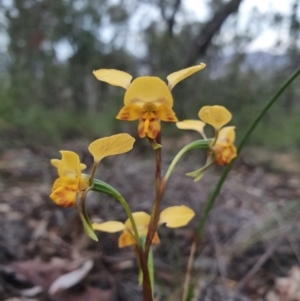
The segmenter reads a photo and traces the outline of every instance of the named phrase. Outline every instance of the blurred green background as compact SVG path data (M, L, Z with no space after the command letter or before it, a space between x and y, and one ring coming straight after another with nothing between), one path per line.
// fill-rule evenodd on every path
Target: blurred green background
M0 150L8 147L40 143L46 145L58 144L63 140L83 137L91 139L125 130L136 136L136 127L131 123L117 121L115 117L122 105L123 90L97 81L91 71L102 68L113 68L123 70L135 76L146 75L155 75L164 79L170 73L201 62L206 62L207 68L182 82L173 91L175 102L174 108L179 119L196 118L200 107L207 104L224 104L233 114L233 124L237 125L239 137L272 94L300 63L299 48L299 0L283 1L279 0L267 1L261 6L259 1L241 0L208 0L204 1L184 0L57 0L2 0L0 10L1 33L0 76ZM283 149L300 147L300 129L299 107L300 85L296 83L291 86L254 133L250 143L270 148ZM175 137L179 136L176 126L166 126L166 134Z

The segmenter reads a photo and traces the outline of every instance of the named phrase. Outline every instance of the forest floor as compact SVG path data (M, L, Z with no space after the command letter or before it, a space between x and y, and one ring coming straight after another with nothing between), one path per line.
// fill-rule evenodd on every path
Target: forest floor
M137 266L132 248L117 249L118 234L97 233L100 242L95 242L85 235L74 208L62 208L55 205L49 198L52 183L56 176L56 170L48 163L51 158L60 158L57 150L41 147L5 150L0 157L0 301L142 301L141 287L137 285ZM250 301L300 301L300 161L294 153L271 153L262 149L255 148L246 150L236 162L209 217L202 240L198 248L192 278L195 289L194 301ZM173 230L162 226L159 231L161 243L154 248L156 277L156 300L177 301L181 300L182 289L193 233L208 197L219 177L222 169L214 168L208 170L200 182L195 183L184 174L201 166L201 156L193 152L179 163L167 186L162 206L185 204L196 211L196 216L188 226ZM97 177L115 187L128 201L133 211L150 211L153 195L154 179L153 154L146 155L134 150L121 156L108 158L101 163ZM119 220L124 221L126 216L120 205L114 199L91 192L88 199L88 211L93 221ZM92 162L88 153L86 141L70 141L61 148L78 152L85 163L90 167ZM164 145L163 172L170 161L175 145L171 140ZM71 271L77 271L69 288L60 287L60 282L68 283Z

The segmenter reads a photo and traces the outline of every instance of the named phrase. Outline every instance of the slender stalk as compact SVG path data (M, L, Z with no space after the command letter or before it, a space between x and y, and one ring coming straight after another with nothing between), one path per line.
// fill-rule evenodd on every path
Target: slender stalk
M218 139L219 133L220 130L218 129L219 130L215 129L214 130L214 135L215 133L213 141L211 145L212 146L214 146L216 143Z
M155 192L156 190L155 200L153 205L151 214L151 218L146 239L145 248L145 258L147 262L147 260L151 243L157 228L158 224L160 210L161 196L162 196L161 189L161 148L159 148L155 150ZM156 138L156 143L161 144L161 133L159 133Z
M139 245L139 256L141 264L141 268L143 273L143 300L146 301L153 301L153 294L151 286L151 281L148 268L148 263L149 262L145 261L145 255L144 250L141 245L140 247Z
M151 217L146 238L145 247L143 254L143 258L141 259L141 263L143 271L143 284L144 300L153 300L153 295L151 285L151 280L148 267L148 261L149 253L153 237L154 237L158 224L160 210L161 196L162 196L161 189L161 148L157 148L155 151L155 188L156 194L154 203L152 208ZM161 145L161 131L156 138L156 143ZM151 292L151 299L145 291L149 291L149 287Z
M93 188L93 186L88 187L86 190L85 190L83 194L80 198L81 204L82 213L86 220L90 223L90 221L86 208L86 197L89 191L91 191Z
M143 284L144 300L148 300L149 296L149 293L147 293L146 290L149 292L149 282L151 285L151 279L152 275L149 274L149 269L147 268L148 262L149 253L151 245L152 240L158 225L161 200L164 192L167 181L173 170L175 166L184 153L191 149L200 148L208 148L212 140L199 140L191 143L182 149L176 156L172 162L169 168L165 177L161 180L161 147L155 150L156 155L155 156L156 160L155 181L156 195L154 204L152 209L151 218L147 235L146 240L145 249L143 253L140 247L140 257L142 272L144 276L143 280ZM156 141L157 144L161 144L161 135L159 134ZM146 274L147 280L144 278ZM141 258L143 254L143 258Z
M197 244L196 237L194 237L193 242L191 246L190 256L189 257L187 267L186 275L184 284L182 301L186 301L188 294L189 290L189 286L191 278L192 271L194 258Z
M155 284L154 279L154 260L152 247L150 246L149 254L148 259L148 268L150 280L152 291L153 293L154 291L154 282Z
M300 68L298 68L284 83L275 93L270 99L253 122L249 127L239 144L237 148L237 153L239 155L249 137L256 127L261 120L276 101L279 97L281 95L300 73ZM230 164L225 168L214 190L205 206L204 211L201 218L197 228L195 234L196 239L200 239L202 235L204 228L206 222L209 214L222 187L233 165L235 160L232 160ZM194 261L195 253L192 253L192 249L189 260ZM186 280L187 284L188 282L187 286L189 286L190 279Z
M99 162L94 162L90 178L89 183L90 181L90 185L92 185L93 181L93 180L95 176L96 171L99 164Z
M176 165L182 156L188 151L192 149L201 148L202 148L206 149L210 147L211 141L210 139L205 139L207 140L198 140L191 143L183 147L177 154L174 158L169 167L164 177L164 181L167 181L169 178Z
M149 263L145 262L144 251L143 247L144 241L141 245L137 246L136 247L135 252L136 252L139 270L139 283L143 285L143 300L146 301L153 301L153 289L151 285L152 282L151 277L149 271L148 264Z

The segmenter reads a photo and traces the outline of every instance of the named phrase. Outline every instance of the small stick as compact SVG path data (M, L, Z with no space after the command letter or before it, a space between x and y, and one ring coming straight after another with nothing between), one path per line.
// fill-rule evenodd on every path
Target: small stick
M195 254L197 242L196 244L196 237L194 237L191 247L190 255L188 261L187 270L185 279L183 292L182 301L186 301L187 296L188 294L191 277L191 276L193 265Z

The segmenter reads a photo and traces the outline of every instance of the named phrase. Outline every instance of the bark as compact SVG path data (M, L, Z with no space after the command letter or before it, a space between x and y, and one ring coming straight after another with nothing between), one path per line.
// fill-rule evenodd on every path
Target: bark
M243 0L232 0L222 6L221 6L208 22L203 25L198 34L196 38L192 43L186 65L190 66L194 64L198 57L204 55L211 43L212 39L219 30L229 16L237 11L240 5Z
M162 16L166 23L167 23L168 33L171 38L173 37L173 30L175 23L175 19L176 15L179 10L181 4L181 0L176 0L173 6L172 14L168 17L166 14L164 5L163 1L161 1L159 2L159 6L161 13Z

